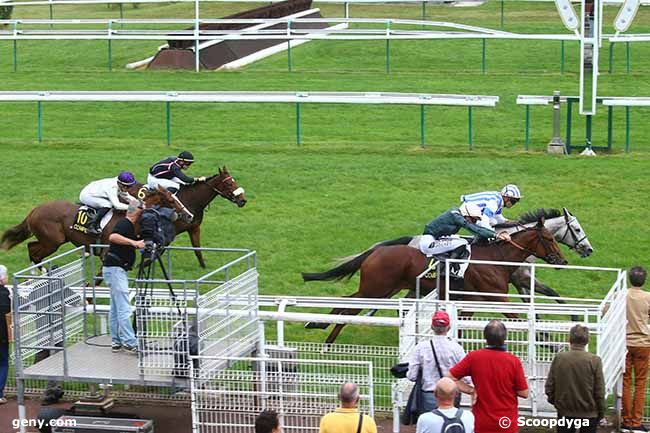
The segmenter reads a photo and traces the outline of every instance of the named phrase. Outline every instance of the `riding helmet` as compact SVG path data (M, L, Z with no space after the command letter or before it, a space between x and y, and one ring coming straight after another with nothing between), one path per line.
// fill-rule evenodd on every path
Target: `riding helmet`
M119 174L117 179L120 184L127 186L131 186L135 184L136 182L135 176L130 172L126 171L124 171Z
M188 151L183 151L178 155L178 159L183 161L186 162L190 163L194 162L194 158L192 154Z

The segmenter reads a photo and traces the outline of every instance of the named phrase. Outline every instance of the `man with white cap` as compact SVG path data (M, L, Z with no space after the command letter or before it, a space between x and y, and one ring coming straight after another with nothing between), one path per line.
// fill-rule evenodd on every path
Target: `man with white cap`
M434 334L432 339L421 341L415 348L410 358L407 378L412 381L416 381L421 370L422 375L422 402L421 413L429 412L438 406L436 398L434 394L437 382L447 374L450 368L457 364L465 357L466 353L458 343L447 336L451 323L449 315L444 310L438 310L433 314L431 328ZM472 383L468 379L467 384Z

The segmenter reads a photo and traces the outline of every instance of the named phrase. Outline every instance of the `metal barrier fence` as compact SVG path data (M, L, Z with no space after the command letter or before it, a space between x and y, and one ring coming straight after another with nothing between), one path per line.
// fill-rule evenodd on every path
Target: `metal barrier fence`
M193 433L232 433L253 430L255 417L263 410L272 409L278 412L283 430L288 433L299 433L319 430L319 420L325 413L333 411L339 404L338 394L341 383L350 382L357 384L361 398L359 408L370 416L374 416L373 363L368 361L329 361L297 358L288 356L279 358L198 357L201 365L212 364L230 364L230 368L218 370L192 369L191 381L193 428Z

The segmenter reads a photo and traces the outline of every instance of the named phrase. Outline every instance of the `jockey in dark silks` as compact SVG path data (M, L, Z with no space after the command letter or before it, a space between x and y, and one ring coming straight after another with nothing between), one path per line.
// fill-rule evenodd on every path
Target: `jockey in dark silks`
M187 151L183 151L176 157L168 157L154 164L150 169L147 181L150 189L155 189L158 185L174 193L178 191L183 184L191 184L195 182L201 182L207 180L203 176L194 178L186 175L183 171L188 168L194 161L193 155Z
M471 254L469 243L466 239L456 235L463 227L480 239L498 238L509 241L509 235L504 232L497 234L493 229L482 227L476 223L482 218L482 210L476 205L469 203L464 203L458 208L453 208L440 215L426 225L423 234L420 238L419 249L427 256L440 255L459 250L463 253L456 257L469 259ZM462 279L469 263L462 263L455 271L453 276Z
M205 181L206 177L202 176L194 178L186 175L182 170L188 169L194 161L193 155L187 151L183 151L176 157L169 157L156 163L150 168L147 180L150 189L154 189L158 186L165 188L174 194L175 199L189 216L193 219L193 214L175 195L179 190L182 185Z

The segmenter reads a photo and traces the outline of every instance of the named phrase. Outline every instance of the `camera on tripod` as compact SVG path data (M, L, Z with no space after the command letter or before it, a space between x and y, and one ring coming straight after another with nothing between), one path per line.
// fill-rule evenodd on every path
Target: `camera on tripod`
M145 209L140 218L141 235L145 243L145 247L143 255L143 259L150 263L156 260L164 251L165 247L171 243L175 236L175 232L173 224L175 212L171 209L154 206L154 207Z

